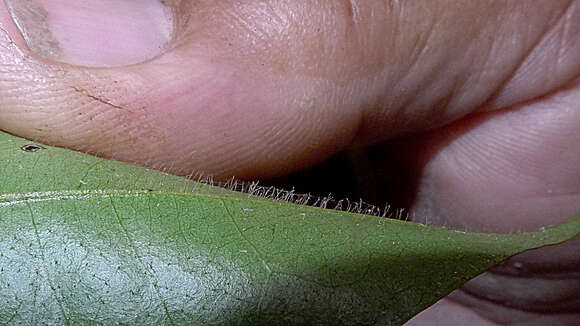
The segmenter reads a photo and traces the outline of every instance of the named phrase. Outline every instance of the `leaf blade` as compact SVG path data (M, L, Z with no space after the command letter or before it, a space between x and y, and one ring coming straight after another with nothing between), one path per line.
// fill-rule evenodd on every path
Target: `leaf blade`
M92 323L99 324L270 324L381 324L400 325L417 313L479 273L517 252L545 245L559 243L580 233L580 218L575 218L565 224L537 232L514 234L467 233L410 223L253 198L136 167L51 147L32 153L19 150L27 141L2 134L0 138L0 151L5 162L0 177L4 181L0 195L0 321L64 324Z

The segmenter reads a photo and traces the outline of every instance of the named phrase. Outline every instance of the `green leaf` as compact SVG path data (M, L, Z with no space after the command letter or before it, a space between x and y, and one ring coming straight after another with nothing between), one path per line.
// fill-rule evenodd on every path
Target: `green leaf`
M0 325L47 324L220 325L400 325L468 280L509 256L531 248L563 242L580 232L580 218L571 219L565 224L531 233L511 234L469 233L375 217L272 201L201 184L165 174L58 148L44 147L4 134L0 134Z

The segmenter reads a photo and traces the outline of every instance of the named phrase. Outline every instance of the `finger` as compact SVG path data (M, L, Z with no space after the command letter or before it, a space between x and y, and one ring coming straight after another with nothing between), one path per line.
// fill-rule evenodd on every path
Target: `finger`
M61 0L36 0L37 6L22 8L22 2L11 0L1 4L0 24L5 31L0 48L0 128L20 136L185 175L199 170L221 177L264 178L312 165L353 143L368 144L403 134L434 128L482 108L495 108L537 96L563 85L580 71L579 33L577 1L537 1L532 3L440 1L408 2L362 1L297 1L290 3L271 1L164 1L165 9L155 1L88 1L72 6ZM138 37L140 29L115 23L126 22L145 28L153 27L152 37ZM43 18L43 30L23 27L35 17ZM51 41L36 47L32 43L47 39ZM140 25L155 16L155 24ZM112 26L126 34L116 35ZM549 76L542 67L551 67Z
M356 112L347 110L338 111L331 115L324 114L331 104L329 98L316 98L316 94L329 93L329 87L321 82L305 84L300 79L259 72L277 63L276 58L247 62L250 54L238 55L244 48L243 43L217 49L216 44L223 46L226 29L209 33L208 39L194 35L197 29L212 30L210 23L236 13L226 2L183 2L172 7L175 17L173 36L159 55L139 63L134 63L135 56L129 55L120 59L132 64L118 66L114 55L101 56L100 49L90 49L91 39L107 38L111 30L99 24L103 7L112 6L104 14L117 15L117 5L123 3L129 13L138 12L144 2L127 1L89 2L91 6L74 5L64 15L57 12L67 6L61 1L39 1L41 8L24 8L28 10L45 10L47 28L55 24L61 28L50 43L59 45L55 52L61 56L46 58L46 52L36 53L30 51L11 20L6 7L2 8L2 25L7 34L2 36L2 81L0 85L0 127L12 133L44 142L186 175L199 170L218 176L235 175L239 177L266 176L320 160L351 140L358 118ZM79 42L62 42L69 29L78 34L75 18L97 15L84 20L98 23L82 26L96 36L88 39L82 33ZM84 62L85 56L75 56L84 51L94 54L90 62ZM206 23L197 19L196 13L208 15ZM67 46L81 46L69 51ZM59 19L69 19L60 25ZM244 29L236 27L238 35ZM242 42L235 36L232 42ZM240 17L238 24L248 17Z
M489 231L515 231L532 230L550 224L556 224L580 210L580 151L577 144L580 139L580 87L576 85L538 100L497 112L476 115L458 122L422 138L425 151L422 158L421 175L413 210L419 214L430 213L433 223L442 224L449 223L470 228Z
M558 223L580 212L580 149L577 144L580 139L580 83L576 82L566 89L537 100L503 111L475 116L456 123L417 142L427 150L420 166L418 186L413 211L415 217L429 217L429 223L486 231L511 232L536 229ZM580 271L580 236L560 246L544 248L519 255L500 266L470 282L448 299L460 304L440 303L450 309L464 309L468 307L488 319L503 324L525 324L532 317L549 324L566 324L567 320L578 320L580 284L577 276ZM437 311L435 307L431 312L427 311L422 318L428 318Z

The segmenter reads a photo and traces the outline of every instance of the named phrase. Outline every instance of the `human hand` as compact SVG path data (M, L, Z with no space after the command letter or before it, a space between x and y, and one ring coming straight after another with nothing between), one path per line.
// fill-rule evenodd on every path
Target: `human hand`
M165 1L172 14L155 0L127 1L112 0L73 2L61 0L7 1L0 5L0 128L20 136L184 175L198 170L222 178L263 179L282 175L320 163L341 150L373 154L367 159L378 188L395 173L382 167L394 160L401 162L407 177L403 191L414 217L429 217L426 222L487 231L511 231L533 229L556 223L580 211L580 38L580 1L353 1L324 0L268 1L242 0ZM409 325L489 325L496 324L533 325L572 325L580 318L579 240L521 255L476 280L411 321ZM25 36L20 33L9 14L13 14Z

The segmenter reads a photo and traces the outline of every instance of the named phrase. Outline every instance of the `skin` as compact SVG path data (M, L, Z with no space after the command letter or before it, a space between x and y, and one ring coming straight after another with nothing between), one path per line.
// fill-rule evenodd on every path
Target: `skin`
M31 52L3 2L0 6L0 128L14 134L47 143L159 169L184 176L199 170L219 178L266 179L317 165L340 151L351 151L363 178L375 180L367 188L381 189L381 183L395 175L405 175L401 193L416 220L466 229L508 232L534 229L557 223L580 211L580 1L561 0L495 1L423 0L410 1L212 0L190 1L165 1L173 15L171 36L156 57L140 58L137 52L112 53L105 63L73 61L71 51ZM565 244L522 254L475 280L410 321L409 325L573 325L580 319L580 237ZM101 33L108 24L97 21L94 39L119 37L128 42L158 42L163 37L147 40ZM60 21L76 27L78 15L61 14ZM43 0L49 14L64 2ZM395 161L404 173L384 168ZM63 45L63 33L55 30L52 36ZM154 15L156 26L164 26L163 15Z

